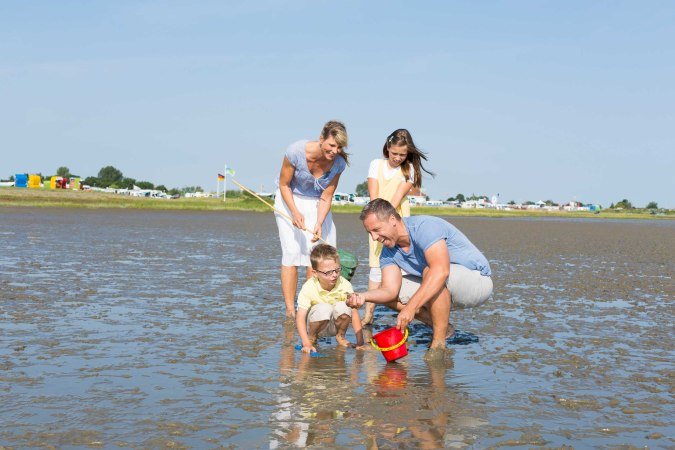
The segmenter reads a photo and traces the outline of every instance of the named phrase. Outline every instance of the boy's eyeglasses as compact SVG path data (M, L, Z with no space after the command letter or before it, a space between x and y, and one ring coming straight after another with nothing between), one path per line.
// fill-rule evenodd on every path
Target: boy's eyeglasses
M342 269L339 268L324 272L314 269L317 270L315 271L327 277L331 277L331 276L340 274L341 270Z

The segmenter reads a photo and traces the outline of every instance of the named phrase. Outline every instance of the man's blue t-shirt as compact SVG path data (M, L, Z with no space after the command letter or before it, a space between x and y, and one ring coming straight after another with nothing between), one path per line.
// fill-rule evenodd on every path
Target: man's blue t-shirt
M442 219L431 216L411 216L402 219L408 231L410 240L410 248L408 253L404 252L398 245L392 248L384 247L380 259L380 267L383 268L389 265L396 265L409 274L421 277L424 269L428 266L424 253L429 247L443 238L446 242L451 264L459 264L471 270L479 270L482 275L491 276L491 270L488 262L484 255L470 242L466 236L453 225Z

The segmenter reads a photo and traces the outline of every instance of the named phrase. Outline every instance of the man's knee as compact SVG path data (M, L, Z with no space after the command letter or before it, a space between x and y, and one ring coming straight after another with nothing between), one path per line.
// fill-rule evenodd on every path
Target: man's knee
M470 275L454 281L452 288L453 293L452 302L454 308L473 308L481 305L489 299L493 290L493 283L490 277L481 275L476 271Z

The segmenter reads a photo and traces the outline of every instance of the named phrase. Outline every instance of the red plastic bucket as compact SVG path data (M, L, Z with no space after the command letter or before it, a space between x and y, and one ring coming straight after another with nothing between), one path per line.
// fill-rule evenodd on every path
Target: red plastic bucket
M391 362L403 357L408 354L407 348L405 344L408 336L408 330L407 327L404 334L396 328L392 327L377 334L372 336L371 345L376 349L381 351L387 362Z

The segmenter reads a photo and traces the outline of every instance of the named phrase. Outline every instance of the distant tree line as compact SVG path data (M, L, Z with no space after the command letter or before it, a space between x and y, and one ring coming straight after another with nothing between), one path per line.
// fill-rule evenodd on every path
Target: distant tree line
M134 185L142 189L152 189L165 192L170 195L178 195L188 193L201 192L205 191L199 186L188 186L181 188L176 188L168 189L163 185L155 185L151 182L147 181L140 181L129 177L125 177L121 171L112 166L107 166L100 169L96 177L90 176L83 179L82 183L89 186L101 188L126 189L133 189ZM79 176L70 172L69 168L65 166L61 166L56 171L55 175L48 175L44 176L40 173L37 173L44 179L49 179L53 176L58 176L66 178L75 178ZM16 181L13 174L8 179L3 181Z
M632 209L636 209L631 202L627 199L622 199L616 203L612 203L609 208L612 209L624 209L628 210ZM645 209L659 209L657 202L651 200L645 207Z
M132 189L136 186L142 189L152 189L162 191L171 195L180 194L181 191L177 189L168 189L163 185L154 185L152 182L139 180L124 176L122 172L113 166L107 166L100 169L96 177L90 176L85 178L82 182L86 185L102 188L125 189Z

